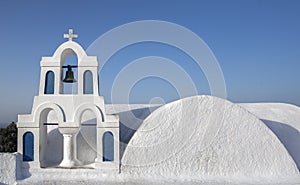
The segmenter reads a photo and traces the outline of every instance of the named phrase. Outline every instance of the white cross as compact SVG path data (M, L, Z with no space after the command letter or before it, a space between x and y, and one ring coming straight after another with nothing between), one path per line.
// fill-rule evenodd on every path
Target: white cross
M69 29L69 33L68 34L64 34L64 38L68 38L70 42L71 41L72 41L73 38L78 38L78 35L77 34L73 34L73 29Z

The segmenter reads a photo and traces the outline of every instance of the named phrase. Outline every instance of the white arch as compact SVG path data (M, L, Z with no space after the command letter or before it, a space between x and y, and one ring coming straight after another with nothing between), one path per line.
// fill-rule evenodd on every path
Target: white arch
M68 41L60 45L56 50L53 56L54 58L59 59L60 59L60 62L64 61L68 55L72 54L76 54L78 58L78 65L80 65L80 63L84 57L87 57L86 53L82 47L77 43L72 41ZM62 63L61 64L62 66Z
M34 113L34 119L36 123L38 123L40 118L41 113L45 110L47 109L51 109L55 111L56 114L58 119L58 123L60 124L64 122L65 120L65 116L63 111L61 107L58 105L54 103L44 103L37 107L37 108Z
M74 120L76 124L76 125L80 125L81 119L83 114L86 110L90 110L93 111L96 116L97 121L97 125L102 122L104 122L105 118L104 120L104 115L100 108L97 105L93 104L81 104L76 110L74 116Z

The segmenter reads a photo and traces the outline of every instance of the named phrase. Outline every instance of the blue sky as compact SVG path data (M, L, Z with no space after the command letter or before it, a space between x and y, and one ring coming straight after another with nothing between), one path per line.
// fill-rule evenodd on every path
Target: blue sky
M285 102L300 105L300 20L300 1L294 0L281 1L271 0L257 1L253 0L235 1L174 1L168 0L162 1L156 0L146 1L30 1L0 1L0 66L0 123L6 123L12 121L17 121L16 115L22 113L30 113L34 96L38 94L39 76L39 63L42 56L51 56L59 45L65 41L62 36L69 28L73 28L75 33L79 34L77 41L86 49L100 36L106 32L118 26L135 21L150 20L159 20L171 22L183 26L192 31L205 41L216 57L223 72L226 84L227 98L234 102ZM160 56L170 59L182 67L191 77L195 83L199 94L210 94L208 83L202 72L186 54L173 47L158 43L140 43L122 49L111 58L100 73L100 93L105 96L108 103L113 81L116 76L124 66L136 59L148 56ZM148 103L155 97L160 97L166 102L176 100L179 96L175 89L168 81L153 77L144 79L135 85L130 94L130 103Z

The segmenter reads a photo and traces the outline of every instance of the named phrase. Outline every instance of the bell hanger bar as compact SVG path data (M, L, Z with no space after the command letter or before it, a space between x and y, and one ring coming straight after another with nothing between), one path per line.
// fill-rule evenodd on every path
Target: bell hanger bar
M62 66L62 68L68 68L70 66L72 68L78 68L78 66L76 65L68 65L66 66Z

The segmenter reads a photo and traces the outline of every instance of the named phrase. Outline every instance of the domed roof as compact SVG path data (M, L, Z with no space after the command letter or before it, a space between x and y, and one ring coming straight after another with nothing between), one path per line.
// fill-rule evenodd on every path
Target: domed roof
M122 173L127 173L132 175L137 174L167 176L193 176L212 175L216 176L243 175L257 176L288 175L298 174L298 170L294 162L284 147L272 131L268 129L262 121L241 107L226 100L210 96L196 96L179 100L165 105L159 108L149 115L131 139L124 153L122 160Z

